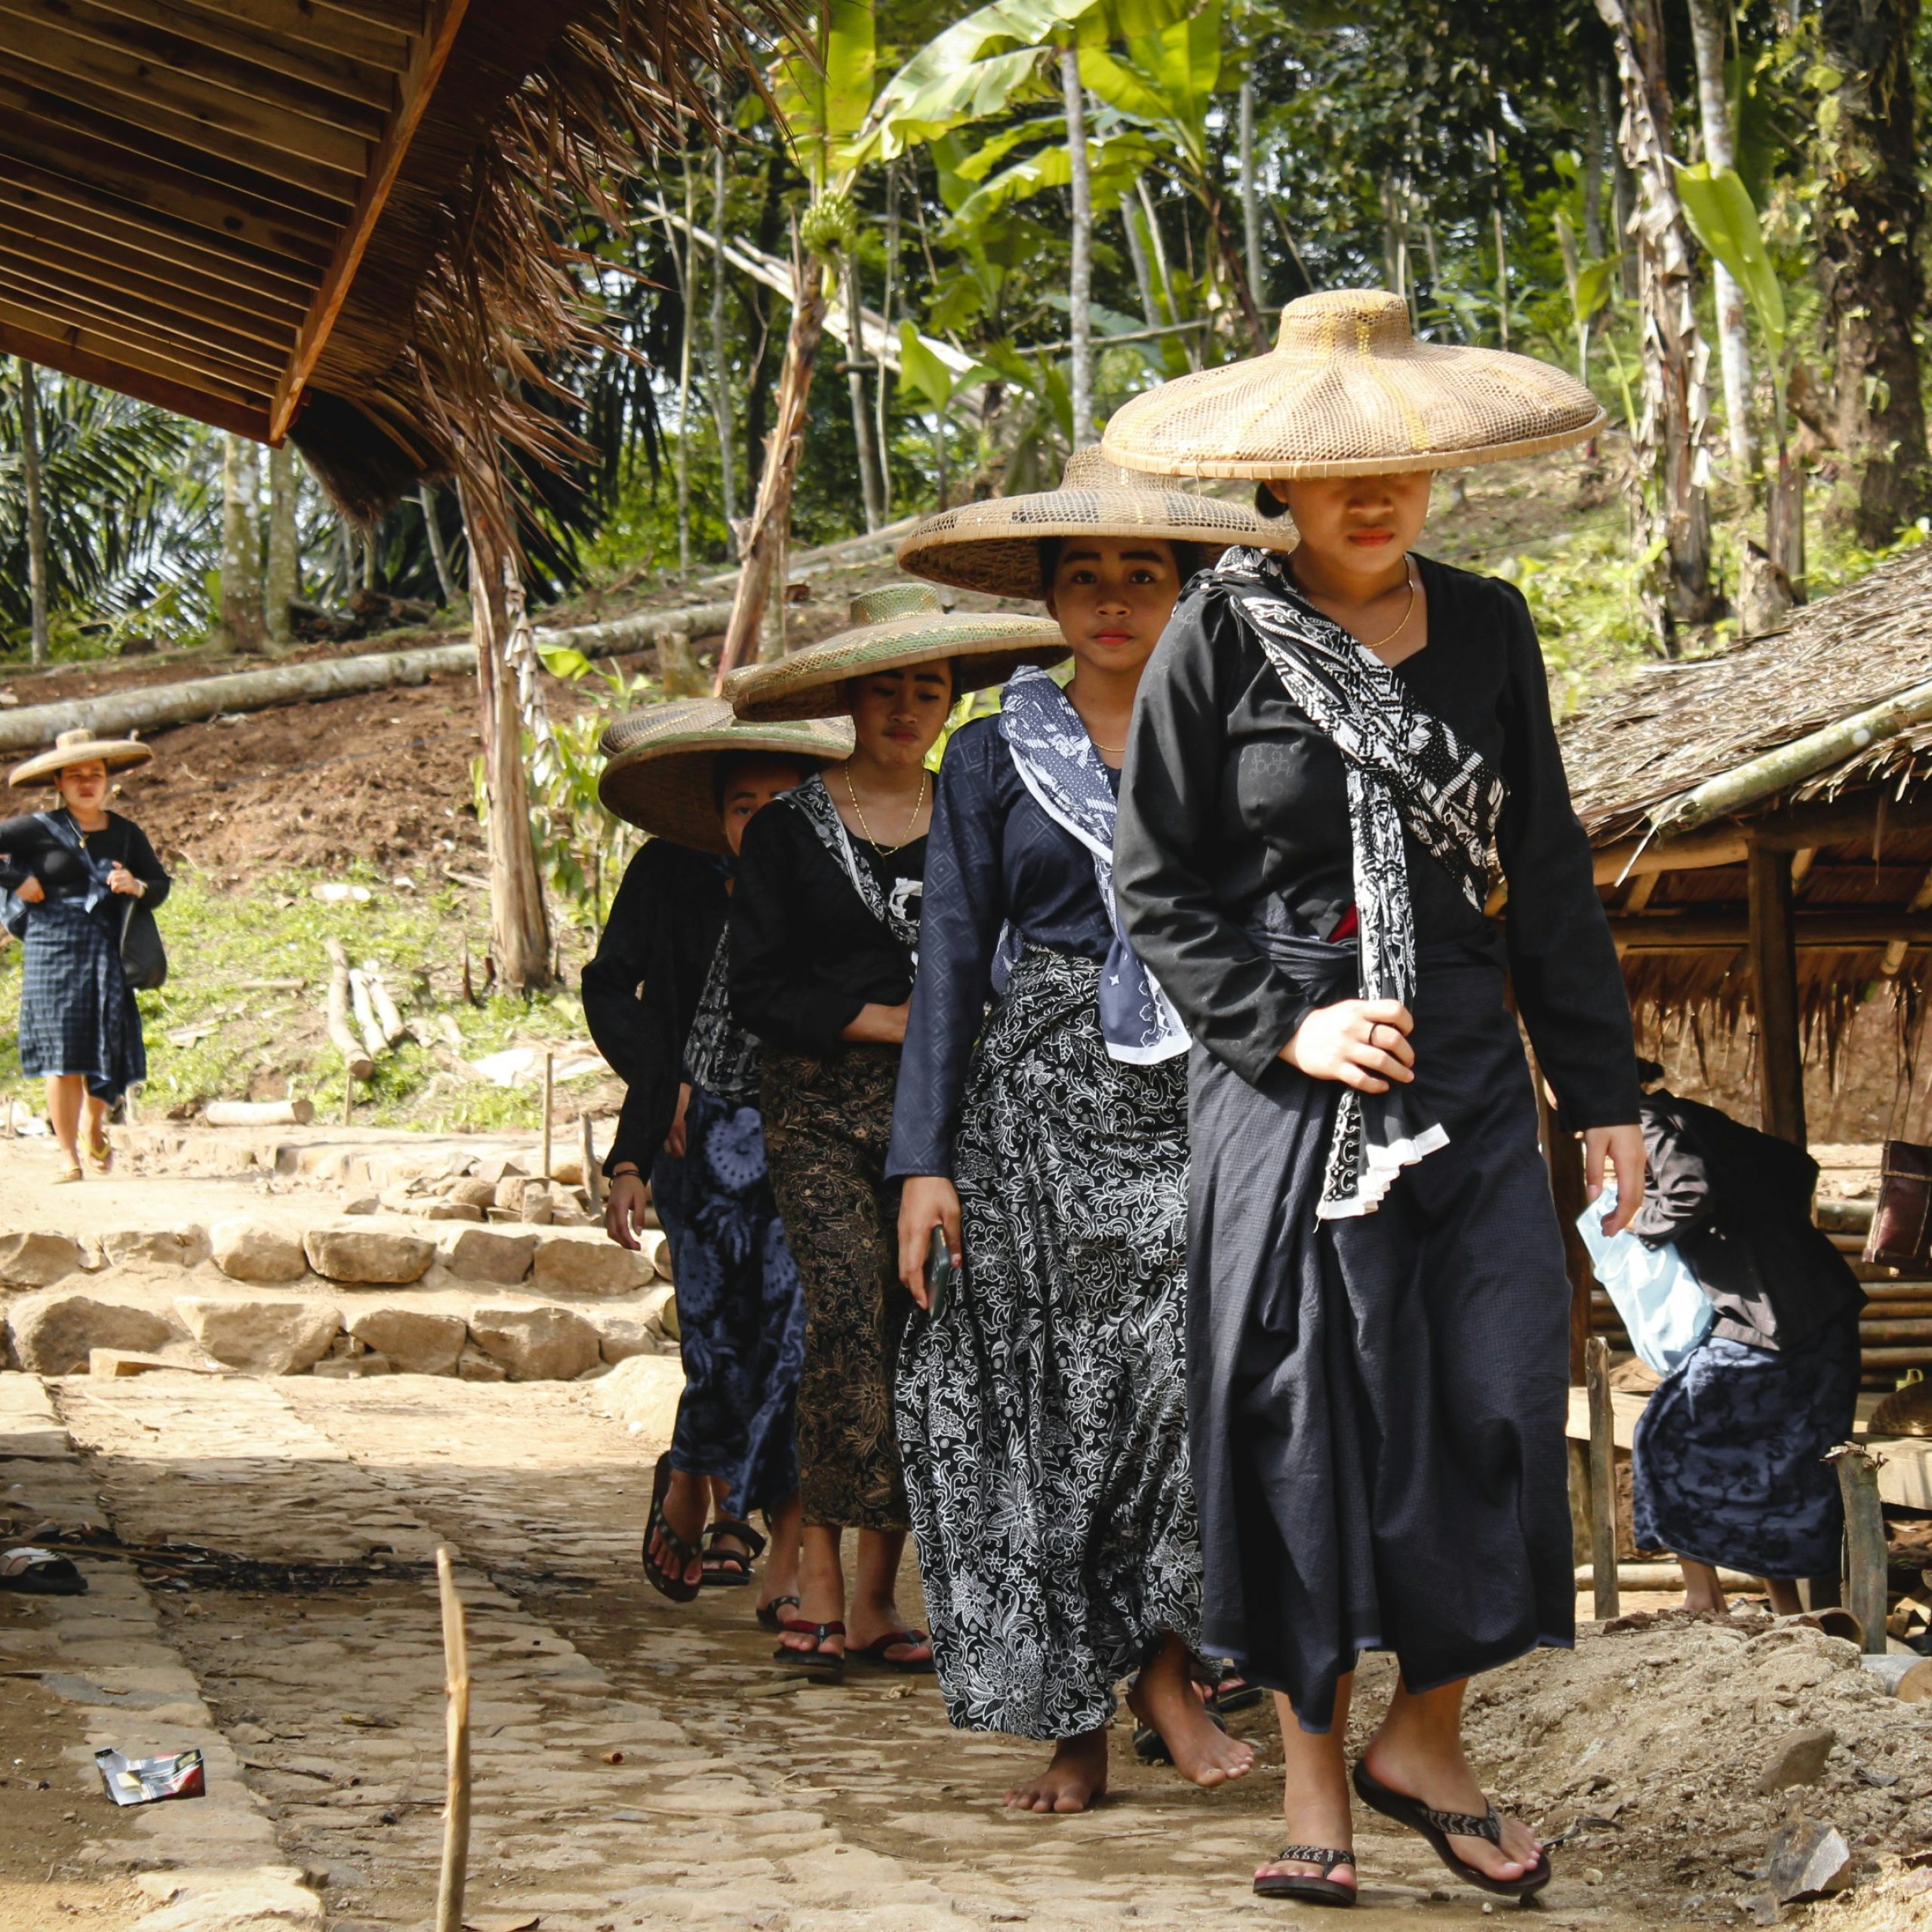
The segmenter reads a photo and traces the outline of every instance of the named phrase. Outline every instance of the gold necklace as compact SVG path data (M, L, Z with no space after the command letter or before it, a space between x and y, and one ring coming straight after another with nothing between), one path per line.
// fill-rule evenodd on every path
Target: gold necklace
M1407 626L1414 614L1417 594L1417 583L1411 560L1405 557L1404 565L1408 595L1403 615L1398 624L1380 639L1371 641L1357 638L1358 642L1372 652L1381 650L1393 641ZM1297 586L1306 597L1309 595L1295 578ZM1290 575L1294 575L1291 565Z
M883 846L872 833L850 777L849 764L842 768L845 785L851 806L860 822L862 834L881 857L891 857L912 841L912 829L925 804L929 774L922 769L919 791L906 823L906 834L896 845Z

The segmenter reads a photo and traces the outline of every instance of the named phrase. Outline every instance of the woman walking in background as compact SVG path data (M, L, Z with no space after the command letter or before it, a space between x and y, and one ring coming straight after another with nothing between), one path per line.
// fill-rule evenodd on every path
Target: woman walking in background
M1549 1862L1527 1829L1491 1807L1462 1749L1460 1712L1467 1678L1538 1645L1573 1641L1574 1599L1564 1445L1569 1289L1516 1021L1504 1001L1504 958L1484 916L1492 838L1509 886L1506 962L1540 1063L1583 1140L1591 1186L1614 1163L1621 1224L1641 1203L1643 1155L1628 1006L1584 836L1570 807L1534 627L1515 589L1414 556L1435 469L1554 448L1594 432L1602 413L1580 384L1524 357L1416 343L1401 297L1336 291L1290 304L1275 352L1151 391L1115 414L1103 447L1147 470L1260 478L1300 533L1292 557L1235 548L1182 604L1142 684L1122 786L1115 875L1129 934L1192 1032L1188 1402L1205 1564L1204 1640L1278 1693L1291 1843L1255 1875L1263 1895L1353 1903L1345 1723L1357 1653L1392 1648L1401 1683L1353 1774L1362 1801L1422 1834L1457 1875L1488 1890L1520 1896L1548 1882Z
M852 630L784 660L737 675L731 693L741 715L764 718L850 715L857 740L851 758L814 777L754 820L746 837L730 923L733 1014L764 1047L762 1099L774 1191L804 1281L808 1331L798 1420L804 1527L800 1614L785 1629L778 1659L824 1677L841 1676L848 1655L898 1670L931 1670L929 1641L900 1614L895 1589L909 1520L891 1401L900 1335L912 1303L897 1279L897 1186L885 1177L886 1146L917 955L932 783L925 763L958 691L999 681L1018 663L1063 654L1057 630L1035 619L946 614L932 592L909 586L854 601ZM848 1613L839 1543L844 1527L859 1530L857 1572Z
M977 503L929 519L901 548L903 567L940 581L1008 597L1043 598L1075 662L1066 688L1032 666L1008 680L1000 714L961 727L943 764L928 862L926 910L887 1171L905 1183L898 1230L900 1278L928 1315L912 1318L898 1377L899 1432L940 1683L953 1724L1052 1741L1051 1763L1006 1795L1009 1807L1048 1814L1083 1810L1106 1790L1108 1727L1124 1677L1133 1709L1184 1777L1208 1786L1243 1775L1254 1755L1211 1718L1191 1679L1201 1598L1199 1543L1186 1455L1183 1357L1186 1033L1118 931L1111 882L1117 774L1139 681L1197 558L1196 543L1279 540L1253 512L1118 470L1092 449L1073 457L1059 491ZM949 1308L931 1309L924 1271L936 1228L964 1274Z
M600 1042L609 1036L629 1084L610 1156L607 1231L623 1246L637 1247L645 1201L645 1174L672 1251L684 1383L672 1442L657 1468L642 1555L648 1580L673 1601L689 1601L702 1586L746 1586L766 1543L749 1518L764 1513L772 1543L758 1616L771 1629L796 1598L799 1532L795 1409L804 1331L798 1279L769 1186L757 1100L757 1049L732 1023L724 999L728 952L724 926L734 863L746 828L760 808L849 748L849 734L826 725L744 726L718 700L700 700L635 713L606 731L599 796L607 808L653 835L625 876L598 957L586 971L586 1010Z
M60 734L53 749L15 768L8 782L17 788L52 780L59 798L55 808L0 823L0 887L14 895L24 913L24 960L18 1036L23 1071L45 1078L50 1126L66 1163L56 1182L80 1181L83 1161L104 1174L112 1158L105 1130L109 1112L147 1073L140 1014L123 965L123 948L134 906L152 911L165 900L171 882L138 825L106 808L112 773L149 761L152 749L133 740L97 740L85 728Z

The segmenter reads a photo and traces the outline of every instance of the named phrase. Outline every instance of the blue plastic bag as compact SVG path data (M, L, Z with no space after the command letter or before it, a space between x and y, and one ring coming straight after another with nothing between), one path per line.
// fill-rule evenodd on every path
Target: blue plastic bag
M1638 1356L1659 1374L1667 1374L1703 1342L1714 1320L1714 1309L1673 1243L1652 1248L1626 1230L1607 1238L1601 1225L1616 1206L1616 1188L1607 1185L1601 1195L1579 1216L1577 1225L1591 1256L1594 1272L1613 1300Z

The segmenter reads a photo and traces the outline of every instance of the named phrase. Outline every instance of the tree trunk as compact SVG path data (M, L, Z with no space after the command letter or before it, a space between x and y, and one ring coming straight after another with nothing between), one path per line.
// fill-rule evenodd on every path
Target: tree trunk
M31 628L30 662L38 666L48 663L50 653L49 568L36 368L25 357L16 358L20 380L20 414L23 478L25 493Z
M260 552L257 528L260 482L257 447L250 439L229 432L223 437L223 512L220 618L212 640L220 650L257 652L263 643Z
M523 721L518 703L517 669L511 658L514 621L510 592L515 570L506 542L507 506L485 511L465 493L463 506L471 560L470 578L487 801L492 952L500 981L520 992L548 986L552 978L549 926L531 825L528 785L522 749Z
M1119 207L1130 259L1146 325L1151 331L1163 326L1163 317L1155 306L1146 246L1140 232L1139 213L1131 197L1123 194Z
M1710 526L1703 441L1707 402L1688 237L1672 174L1669 99L1666 86L1660 0L1595 0L1615 38L1623 98L1620 146L1637 186L1640 205L1634 220L1643 327L1644 403L1632 439L1642 494L1640 535L1645 547L1657 546L1660 565L1644 590L1644 603L1666 656L1678 654L1681 629L1708 626L1723 608L1712 581Z
M1244 78L1239 92L1239 161L1246 265L1251 291L1257 309L1266 309L1267 293L1261 253L1261 229L1259 188L1256 177L1254 138L1254 91L1251 73Z
M1723 263L1713 261L1713 294L1725 396L1727 437L1731 460L1740 481L1755 478L1758 460L1752 420L1752 373L1744 293ZM1713 170L1736 168L1736 152L1724 69L1725 20L1717 0L1687 0L1698 78L1698 98L1705 158Z
M1485 129L1485 140L1491 173L1492 231L1496 259L1496 279L1500 344L1506 351L1511 341L1509 278L1505 212L1505 186L1501 147L1494 126Z
M1093 360L1091 329L1092 217L1091 178L1086 143L1084 91L1078 73L1078 50L1070 45L1060 51L1060 66L1069 159L1072 208L1071 255L1069 290L1071 352L1071 443L1075 451L1096 441L1093 401Z
M844 265L848 318L846 368L848 386L866 528L869 534L879 529L883 521L876 454L874 448L864 381L864 346L862 298L856 254L848 254Z
M1583 174L1583 242L1586 257L1592 263L1603 260L1608 253L1603 223L1604 160L1606 141L1606 77L1598 73L1586 95L1586 144Z
M789 531L790 509L807 423L810 389L827 306L825 273L815 258L795 257L795 284L798 289L777 392L774 426L767 443L756 501L749 523L732 614L718 661L718 688L730 671L752 661L756 654L761 623Z
M1634 218L1635 199L1632 174L1625 160L1620 138L1613 138L1611 146L1613 226L1618 258L1619 285L1623 299L1634 303L1640 299L1640 275L1632 224ZM1610 77L1604 77L1603 84L1607 106ZM1617 92L1620 103L1621 85L1620 78Z
M1872 547L1889 542L1903 524L1932 507L1932 475L1915 333L1927 297L1919 257L1923 202L1917 179L1912 55L1920 14L1918 0L1825 0L1820 12L1820 60L1840 77L1818 142L1822 189L1816 222L1827 357L1835 371L1835 440L1849 461L1853 523L1858 542Z
M874 446L877 457L881 524L891 521L892 516L892 491L890 466L891 442L889 407L890 374L882 355L875 358L874 392ZM900 240L897 169L888 166L884 279L881 309L882 340L893 340L893 305L896 292Z
M728 218L728 175L724 148L720 144L714 154L712 231L715 246L710 303L711 368L709 372L719 454L721 507L736 547L737 515L732 404L727 358L724 319L724 259L723 254Z
M674 467L680 577L688 580L692 568L691 519L689 446L693 331L695 325L694 285L696 248L691 237L694 213L691 158L688 151L684 158L685 226L681 245L672 222L665 223L667 245L671 252L680 303L680 366L676 452Z
M297 515L299 460L294 445L286 441L270 451L269 466L269 503L264 611L265 629L271 643L279 648L293 640L288 605L300 593L300 558Z
M440 525L438 503L434 485L425 482L419 485L417 494L424 519L426 534L444 606L454 607L462 594L454 576L448 548Z

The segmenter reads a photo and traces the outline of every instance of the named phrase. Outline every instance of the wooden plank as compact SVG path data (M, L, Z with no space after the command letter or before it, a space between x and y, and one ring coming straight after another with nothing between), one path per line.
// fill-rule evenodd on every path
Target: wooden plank
M343 232L275 393L271 411L274 437L279 441L292 420L303 392L328 343L426 107L438 84L467 8L467 0L435 0L435 13L415 49L409 72L403 78L400 107L372 161L353 215Z
M1795 945L1804 949L1854 949L1881 948L1896 938L1915 947L1932 943L1932 915L1879 907L1862 910L1797 912L1791 922ZM1720 909L1708 913L1648 913L1636 915L1609 914L1610 928L1619 946L1635 951L1721 949L1749 944L1749 913Z
M334 100L360 105L385 118L393 106L395 72L407 61L407 42L399 36L392 39L394 66L345 53L324 40L300 39L235 17L241 10L186 5L177 0L95 0L91 12L119 15L146 28L186 38L205 48L278 74Z
M49 334L42 318L0 298L0 351L20 355L38 365L156 405L185 416L260 440L266 439L269 424L265 398L254 398L226 384L204 386L201 379L172 369L160 358L130 352L87 331L76 330Z
M415 35L427 32L433 0L317 0L317 11L340 16L404 35Z
M0 70L0 147L49 162L125 194L146 178L168 183L164 206L219 233L237 220L254 222L265 233L304 234L331 247L340 231L344 210L328 198L272 177L131 120L87 108Z
M266 315L285 318L291 331L298 326L314 281L312 276L296 277L285 263L272 270L264 266L257 251L238 246L226 254L177 232L165 217L120 212L97 197L83 205L78 190L58 197L17 180L13 158L0 155L0 212L17 229L42 234L52 241L84 248L106 259L124 259L151 266L151 272L166 276L215 284Z
M1847 799L1797 807L1752 820L1725 820L1681 838L1650 841L1626 840L1596 848L1592 862L1595 877L1600 885L1614 884L1628 872L1632 876L1647 872L1700 869L1716 865L1745 863L1747 836L1767 849L1795 850L1804 846L1828 846L1872 835L1878 794L1866 793ZM1916 798L1903 801L1887 801L1884 817L1887 829L1932 826L1932 798Z
M0 267L0 292L17 308L41 316L41 327L56 333L77 328L106 343L118 343L125 352L146 353L152 364L186 383L202 380L229 388L239 398L269 390L259 351L251 349L246 360L218 352L158 320L127 312L69 291L50 291L44 285L26 278L10 266Z
M39 0L0 0L0 35L13 43L4 57L7 67L23 79L90 108L94 107L332 200L351 201L366 165L371 140L165 67L48 21L22 18L22 9Z
M1801 1147L1806 1143L1802 1057L1796 977L1791 854L1753 845L1748 860L1749 950L1758 1029L1758 1056L1761 1128Z
M308 0L175 0L186 14L246 24L295 45L334 51L346 58L395 75L407 66L410 49L409 33L365 20L356 15Z
M204 321L230 335L260 344L278 366L299 320L284 310L278 323L216 292L224 285L188 282L150 272L118 252L103 254L24 227L10 209L0 204L0 259L10 260L26 271L50 272L57 285L91 293L120 313L149 312L188 321Z

